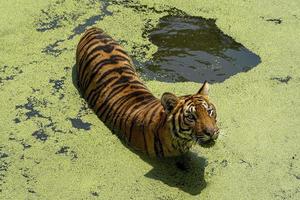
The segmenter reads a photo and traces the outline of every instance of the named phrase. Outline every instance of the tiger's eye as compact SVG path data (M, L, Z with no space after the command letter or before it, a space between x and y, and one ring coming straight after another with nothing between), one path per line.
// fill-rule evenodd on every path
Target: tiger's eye
M194 121L195 119L195 118L192 114L188 114L190 115L187 115L187 119L190 121Z

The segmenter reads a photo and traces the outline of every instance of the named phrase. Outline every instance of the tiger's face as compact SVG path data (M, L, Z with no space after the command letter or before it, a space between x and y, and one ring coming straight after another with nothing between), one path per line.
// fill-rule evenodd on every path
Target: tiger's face
M177 97L173 94L169 93L164 93L161 100L164 109L168 116L168 123L170 123L171 130L173 137L187 141L195 141L199 144L206 144L217 139L219 134L219 130L216 123L217 121L217 115L215 106L208 100L208 93L209 87L206 81L201 88L196 94L192 95Z

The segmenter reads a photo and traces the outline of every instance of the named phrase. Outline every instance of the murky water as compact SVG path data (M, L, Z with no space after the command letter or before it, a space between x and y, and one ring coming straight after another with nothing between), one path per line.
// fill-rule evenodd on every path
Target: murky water
M200 17L184 16L173 16L169 15L161 18L158 25L148 33L149 40L158 47L158 51L153 56L153 60L143 64L143 67L139 68L142 74L148 78L166 82L185 81L202 82L207 79L210 83L221 82L233 75L238 73L247 71L261 62L260 57L246 48L241 44L235 41L229 36L224 34L216 25L214 19L205 19Z

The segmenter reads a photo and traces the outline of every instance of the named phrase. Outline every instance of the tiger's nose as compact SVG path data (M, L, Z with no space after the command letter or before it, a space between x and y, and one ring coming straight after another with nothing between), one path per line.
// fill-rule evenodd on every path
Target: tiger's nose
M208 136L210 136L213 140L214 138L214 140L218 138L219 133L219 129L217 128L206 128L204 133Z

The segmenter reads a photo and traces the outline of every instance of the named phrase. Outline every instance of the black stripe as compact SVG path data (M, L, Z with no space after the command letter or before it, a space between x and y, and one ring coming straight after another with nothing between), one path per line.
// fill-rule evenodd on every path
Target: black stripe
M111 45L107 44L109 45L103 45L97 41L95 42L90 44L86 52L86 55L82 57L79 63L80 63L81 66L85 60L85 63L90 62L90 58L89 60L90 55L93 55L91 60L92 59L97 55L100 57L101 57L101 54L98 54L98 53L94 55L94 53L99 51L103 51L107 53L111 53L115 47ZM98 43L100 44L93 48L91 47L95 45ZM88 62L87 60L86 62L86 59L88 59Z
M134 115L131 121L131 125L129 131L129 136L128 141L131 142L131 141L133 130L134 125L137 125L137 123L135 123L135 122L138 117L140 113L144 111L144 109L141 109L137 111Z
M145 129L145 121L143 121L142 128L142 133L144 140L144 145L145 153L148 154L147 142L146 138Z
M96 44L102 45L101 43L102 41L97 40L93 42L92 41L92 40L97 39L97 34L96 37L93 37L91 38L87 41L86 42L80 50L80 52L82 52L84 48L88 45L88 46L83 53L83 54L79 60L79 65L81 66L84 61L91 55L90 51L91 51L92 46L96 45L99 46Z
M158 158L164 157L163 148L162 149L162 144L158 136L155 135L154 138L154 147L155 153Z
M97 88L92 91L96 90L95 91L94 95L93 95L91 100L91 104L95 104L97 99L99 98L99 96L98 94L98 98L94 98L97 94L101 90L104 88L105 88L105 85L104 85L99 89L97 89ZM102 92L101 93L101 97L105 96L105 94L107 91L109 89L113 89L114 90L114 88L110 88L106 87L107 89L107 90L106 90ZM112 95L114 95L118 92L123 91L121 90L119 91L113 91L111 94ZM127 86L132 83L130 82L131 83L126 83L123 85ZM113 83L112 84L112 85L116 83L115 82Z
M124 100L125 99L126 101L126 97L127 99L129 94L132 98L133 94L132 96L133 93L130 93L125 96L123 96L115 101L114 103L113 101L113 105L110 105L111 109L117 102ZM96 113L98 114L99 111L105 106L106 106L105 110L103 111L105 111L109 108L108 107L106 104L108 103L109 99L106 98L103 104L97 109ZM103 112L101 112L100 117L101 119L101 116L105 113ZM139 94L141 95L140 91Z
M165 125L167 118L167 116L162 110L158 111L158 110L155 112L160 112L161 116L160 120L156 126L156 127L153 134L154 134L154 141L153 146L154 144L154 150L157 157L164 157L163 147L159 137L159 132L160 128L161 128ZM162 107L160 103L159 102L158 107ZM155 106L155 108L154 111L156 108Z
M109 84L113 85L111 84L115 83L112 81L116 81L118 78L118 76L114 76L112 77L108 77L108 79L107 80L103 79L101 80L106 80L99 84L93 89L92 89L88 95L92 106L93 105L94 105L99 98L104 96L106 91L112 88L108 87Z
M98 74L99 70L105 65L112 64L112 65L114 64L118 64L118 61L127 61L127 59L123 57L119 56L116 56L115 55L111 56L111 57L107 59L101 60L93 66L97 66L95 68L90 71L92 71L92 75L90 76L94 77L96 75L94 74ZM101 80L100 78L97 82Z
M115 47L114 46L109 44L107 45L103 45L98 41L97 41L90 44L87 49L84 53L85 53L81 58L79 62L79 64L83 69L79 70L82 71L85 67L86 66L90 66L86 63L90 63L95 57L99 56L100 59L101 55L102 54L98 54L93 55L96 52L99 51L103 51L107 53L111 53ZM93 45L98 45L92 49L91 49ZM92 58L89 59L90 55L92 55ZM96 44L98 44L99 42L99 45Z
M111 89L114 91L112 92L106 97L107 101L108 104L108 101L112 98L117 94L123 90L127 87L128 87L128 83L121 85L119 85L117 89L115 88ZM113 112L109 113L107 117L109 118L109 114L113 114L112 115L116 113L117 112L111 113ZM103 119L104 122L106 119ZM112 108L111 106L110 108ZM108 109L108 106L107 107Z
M92 61L96 58L98 58L96 57L100 58L100 55L98 54L94 54L96 55L92 55L90 58L89 57L87 61L86 59L82 65L79 66L81 66L79 72L79 76L80 74L79 78L82 82L83 78L83 77L85 70L86 66L89 66Z
M130 61L126 58L118 55L113 55L109 58L101 61L95 65L96 67L97 68L93 69L93 73L97 73L100 69L97 69L100 67L101 69L102 65L98 66L98 64L100 64L102 62L107 62L107 64L116 64L120 61L125 61L129 62ZM122 65L125 66L127 65ZM131 69L130 66L129 68Z
M142 101L146 96L147 98L148 97L153 96L151 95L149 96L149 93L148 91L137 91L130 93L118 99L110 105L110 107L107 106L101 114L100 117L101 118L105 112L106 114L108 110L108 113L110 113L114 106L118 104L116 103L120 103L122 107L122 104L132 98L136 98L134 99ZM110 99L106 99L108 103L109 100ZM104 122L106 119L106 117L104 117ZM142 95L146 95L141 97L140 96ZM119 108L118 106L117 110ZM147 95L147 93L148 95L148 96Z
M176 118L175 120L176 115L177 114L173 115L172 124L172 131L174 135L174 136L179 137L180 137L177 131L176 126L176 120L175 122ZM182 109L181 107L180 111Z
M91 30L87 30L80 40L79 43L79 44L83 42L85 39L86 41L86 38L94 34L102 34L96 29L89 29Z
M118 119L118 118L124 114L123 112L128 110L130 107L128 108L125 106L122 107L121 104L116 110L116 114L112 121L113 121L113 126L115 126ZM156 98L149 98L148 101L145 102L145 99L143 102L139 102L135 105L133 109L140 106L137 104L143 104L148 103ZM145 88L142 86L140 86L140 88Z
M102 45L101 39L100 41L98 40L94 41L92 40L96 38L94 37L93 37L88 40L90 41L84 41L86 42L79 51L81 54L82 52L82 55L79 61L80 65L81 65L84 60L90 55L91 48L96 45L96 47L98 43L98 45ZM85 51L84 49L85 47Z
M94 43L87 48L87 52L89 50L90 46L91 46L99 42L101 42L106 43L103 41L107 40L109 41L114 40L111 37L105 34L99 33L93 33L95 34L91 34L90 37L86 38L86 40L82 41L82 42L86 43L81 47L80 51L85 48L87 44L89 44L92 40L97 39L98 41Z
M184 131L190 131L190 129L184 129L181 125L181 121L183 121L184 123L183 115L179 114L178 125L179 123L179 132Z
M83 76L83 80L84 82L83 83L84 89L88 88L89 85L95 76L98 75L99 72L103 66L111 64L111 65L119 63L118 62L118 60L114 59L112 59L108 58L110 59L101 60L94 66L96 66L95 69L91 69L90 71L92 71L92 74L91 74L89 79L86 78L87 74L84 78ZM104 73L104 74L100 76L96 83L98 84L102 79L101 76L102 78L105 74L105 76L110 73ZM113 68L116 69L118 68Z
M123 71L124 72L128 70L128 67L119 67L117 68L113 68L107 71L102 75L101 74L100 79L102 80L104 79L101 79L102 76L103 78L107 76L107 75L115 72L121 75ZM97 88L93 89L89 94L88 98L89 100L91 93L92 95L92 91L95 91ZM92 80L94 78L93 75L90 79ZM118 83L118 82L119 81L115 82Z
M131 71L131 69L127 67L116 67L118 68L113 68L108 70L104 73L100 75L101 74L93 73L90 77L89 82L87 84L86 89L87 89L92 81L96 75L98 75L97 78L98 78L97 85L98 86L100 85L98 81L101 81L102 80L109 75L114 73L115 72L119 74L120 76L123 72L130 73ZM114 84L119 84L120 82L119 83L120 77L117 82ZM93 89L94 92L97 89ZM104 63L107 64L109 63Z
M89 51L89 54L92 54L98 51L104 51L106 53L110 53L114 50L115 46L108 44L104 45L99 45Z
M125 51L121 49L117 48L115 50L122 53L123 54L127 56L128 56L128 53Z
M121 107L122 106L118 107L118 108L115 113L116 113L116 114L112 121L113 122L112 125L114 126L118 126L116 127L121 128L121 124L122 124L121 120L120 120L118 125L116 125L117 120L118 122L119 117L125 117L123 116L130 108L130 111L140 108L141 106L149 103L155 99L153 96L148 96L150 97L146 99L142 99L144 100L139 102L138 103L129 105L130 106L125 106L125 105ZM125 122L127 119L126 117ZM128 118L130 115L129 113L129 115Z
M152 121L153 118L157 112L153 111L150 117L148 126L149 128ZM158 106L160 103L159 101ZM150 112L150 111L149 110L149 112Z
M108 88L107 85L113 81L113 80L118 78L118 76L113 76L115 77L110 77L110 78L103 82L102 86L98 87L94 88L96 89L90 90L92 91L88 94L86 95L88 95L92 92L96 91L93 96L91 100L92 102L91 106L95 105L94 104L92 100L98 95L98 97L101 93L99 92L104 88ZM86 100L88 101L87 97ZM96 100L98 99L97 97Z

